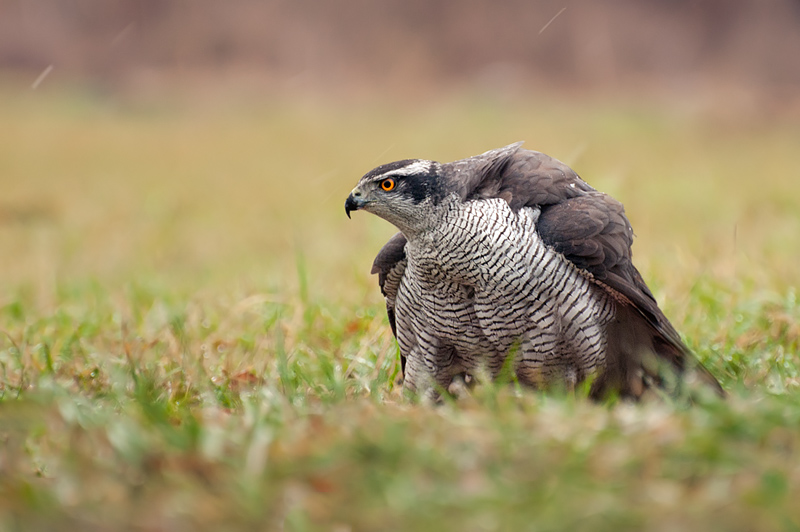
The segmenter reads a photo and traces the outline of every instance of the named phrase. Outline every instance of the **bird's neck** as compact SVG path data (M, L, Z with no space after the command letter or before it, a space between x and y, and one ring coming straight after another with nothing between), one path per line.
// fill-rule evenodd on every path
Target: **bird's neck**
M447 216L452 213L460 201L456 195L450 195L437 204L429 200L422 202L416 206L415 212L408 216L404 216L400 219L392 220L392 222L404 235L409 242L420 240L429 240L436 237L437 230L441 228L442 224L446 222Z

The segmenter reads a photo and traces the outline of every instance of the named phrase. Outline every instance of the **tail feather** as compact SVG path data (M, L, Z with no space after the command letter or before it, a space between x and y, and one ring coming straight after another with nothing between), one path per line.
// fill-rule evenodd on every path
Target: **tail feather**
M725 397L725 393L718 381L694 356L669 325L667 331L661 331L631 306L618 303L616 316L607 328L606 370L594 381L590 394L594 398L600 399L615 391L624 397L639 399L648 388L656 387L676 396L688 392L692 396L694 382L699 382L703 388L712 390L718 396Z

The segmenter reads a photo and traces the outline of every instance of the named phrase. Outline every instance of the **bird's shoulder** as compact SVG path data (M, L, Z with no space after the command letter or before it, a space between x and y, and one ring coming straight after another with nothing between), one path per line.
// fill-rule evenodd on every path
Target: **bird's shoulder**
M505 148L470 158L441 165L442 178L446 183L446 189L456 191L464 201L481 199L500 198L505 200L514 211L525 206L540 206L553 204L595 190L584 181L566 164L541 152L520 149L517 144Z

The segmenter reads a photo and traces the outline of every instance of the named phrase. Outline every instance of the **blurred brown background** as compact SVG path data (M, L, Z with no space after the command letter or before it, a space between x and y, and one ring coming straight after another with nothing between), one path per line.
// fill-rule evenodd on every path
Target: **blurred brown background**
M459 89L525 98L539 90L611 94L623 97L664 97L745 114L795 114L800 108L800 0L506 0L498 3L482 0L341 0L334 2L301 0L0 0L0 76L31 84L52 65L42 83L77 83L112 93L144 94L174 87L208 90L228 86L250 87L277 93L307 93L349 98L407 98Z

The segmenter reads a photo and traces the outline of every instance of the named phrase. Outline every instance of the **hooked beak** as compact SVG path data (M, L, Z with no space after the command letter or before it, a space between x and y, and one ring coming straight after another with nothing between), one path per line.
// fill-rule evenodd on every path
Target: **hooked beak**
M345 211L349 219L350 217L350 212L361 209L368 202L363 199L361 192L358 188L355 188L348 197L345 202Z

